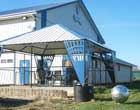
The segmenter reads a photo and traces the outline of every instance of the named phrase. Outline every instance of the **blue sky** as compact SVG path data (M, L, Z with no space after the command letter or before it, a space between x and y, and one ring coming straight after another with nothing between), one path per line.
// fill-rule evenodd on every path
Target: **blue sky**
M116 50L117 54L118 57L127 61L135 64L140 65L140 51L139 47L140 41L140 16L139 12L140 8L139 3L140 5L140 0L83 0L92 17L96 24L99 30L106 42L106 45L111 48L115 50ZM0 11L11 10L9 9L14 9L31 6L36 5L47 4L55 2L66 1L68 0L1 0L0 7Z

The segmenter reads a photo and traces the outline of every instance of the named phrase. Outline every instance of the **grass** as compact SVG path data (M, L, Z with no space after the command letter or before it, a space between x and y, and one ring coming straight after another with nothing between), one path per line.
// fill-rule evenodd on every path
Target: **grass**
M79 104L74 106L75 110L106 110L104 109L111 110L139 110L140 108L140 83L134 83L132 84L125 84L129 89L130 95L128 100L123 104L118 104L113 101L112 101L110 93L111 91L111 87L96 87L95 90L95 101L92 101L84 103L79 103Z
M0 110L140 110L140 82L136 82L138 83L129 84L125 84L129 89L130 95L128 100L123 104L118 104L113 101L112 101L110 93L112 87L104 86L96 86L95 89L94 99L92 101L79 103L76 102L72 99L65 99L47 100L39 100L31 101L27 103L20 101L17 106L17 102L11 101L10 100L10 105L7 107L6 105L8 104L4 104L7 102L4 102L3 107L1 101L0 103ZM14 106L12 105L16 104L16 106ZM9 103L8 101L7 103ZM11 104L12 106L10 106Z

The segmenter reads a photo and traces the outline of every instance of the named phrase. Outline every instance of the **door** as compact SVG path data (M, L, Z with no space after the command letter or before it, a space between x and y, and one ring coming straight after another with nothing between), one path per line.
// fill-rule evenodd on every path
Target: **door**
M28 60L20 60L20 84L22 85L29 84L30 70L30 61Z

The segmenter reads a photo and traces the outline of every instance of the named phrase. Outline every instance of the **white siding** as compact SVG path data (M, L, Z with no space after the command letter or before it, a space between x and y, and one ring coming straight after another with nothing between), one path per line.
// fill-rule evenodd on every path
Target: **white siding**
M12 59L13 61L14 55L12 54L2 54L0 58L0 85L3 84L14 84L14 71L13 66L14 68L14 62L7 63L9 62L6 62L10 59L11 60Z
M62 24L76 32L84 36L84 37L88 37L93 40L96 41L97 41L97 36L95 32L91 26L91 25L84 14L81 8L79 8L79 14L77 15L80 19L80 21L82 25L79 25L79 23L74 21L73 18L73 17L76 13L76 5L78 4L73 4L69 5L58 8L50 10L47 13L47 26L49 26L53 24Z
M131 67L123 65L118 64L117 63L115 67L116 69L116 76L115 74L116 78L116 81L119 82L130 82L131 80ZM120 65L120 71L119 69L118 65L119 67Z
M25 60L29 60L30 62L30 68L31 66L31 55L30 54L16 53L16 84L19 85L20 83L20 67L19 69L20 65L20 60L24 60L24 57L25 57ZM35 78L36 74L36 63L34 57L35 56L32 56L33 60L32 58L32 68L33 66L32 71L32 83L36 83L36 76ZM29 79L29 80L31 84L31 76ZM30 70L30 76L31 74L31 68ZM14 67L14 66L13 65L13 67ZM25 56L24 56L24 55L25 55Z
M100 84L111 83L111 80L109 75L107 71L105 73L105 66L103 62L101 60L101 68L100 67L100 60L97 60L97 68L95 65L95 60L93 63L94 74L93 75L93 80L95 84ZM100 68L101 70L100 72Z
M115 67L115 78L117 83L126 82L130 82L131 80L131 67L129 66L118 64L116 64ZM98 66L96 69L94 65L94 67L96 71L95 70L94 74L93 78L94 76L93 80L94 78L94 83L98 84L103 83L111 83L111 80L109 75L107 71L106 74L104 71L100 72L100 61L98 59ZM105 70L105 66L103 62L101 64L102 65L101 70ZM120 70L119 72L118 65L120 66Z
M20 67L19 69L20 65L20 60L24 60L24 54L22 53L16 53L16 65L15 74L14 71L14 55L13 53L9 53L7 54L2 54L2 56L0 58L0 85L5 84L15 84L15 82L18 86L20 83ZM32 65L34 68L32 69L33 73L33 75L32 73L32 83L36 83L37 82L36 75L36 65L34 57L33 56ZM25 60L30 60L31 58L32 57L28 54L25 54ZM11 60L12 58L13 62L12 63L8 63L9 58ZM16 78L14 83L14 77ZM2 64L2 61L6 61L4 62ZM31 66L31 61L30 63L30 68ZM31 81L30 79L31 79L31 77L29 80ZM31 73L30 74L31 76Z
M0 25L0 41L5 39L19 35L25 33L32 31L34 26L35 26L35 25L34 21L30 21L28 22L14 23L12 24Z
M22 22L17 19L17 22L16 19L10 19L12 20L7 20L7 22L5 21L0 21L0 41L8 38L14 37L18 35L19 35L32 31L35 26L35 21L31 20L26 22L25 21L23 22L22 20ZM12 53L8 54L2 54L2 56L0 58L0 85L3 84L14 84L14 68L13 70L14 65L14 54ZM23 55L19 54L17 54L16 57L17 57L16 62L16 67L19 67L19 61L23 59ZM16 69L16 84L19 84L19 69ZM13 61L12 63L7 63L8 58L9 59L12 59ZM5 63L1 63L2 60L4 60L7 62ZM6 70L2 70L6 68L7 68Z

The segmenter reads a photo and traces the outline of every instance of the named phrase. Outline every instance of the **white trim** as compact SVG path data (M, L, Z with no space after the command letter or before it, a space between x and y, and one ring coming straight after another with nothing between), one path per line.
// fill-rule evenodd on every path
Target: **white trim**
M32 15L37 13L35 12L29 11L29 12L16 13L12 14L4 15L0 15L0 20L4 20L16 18L23 16L32 16Z

